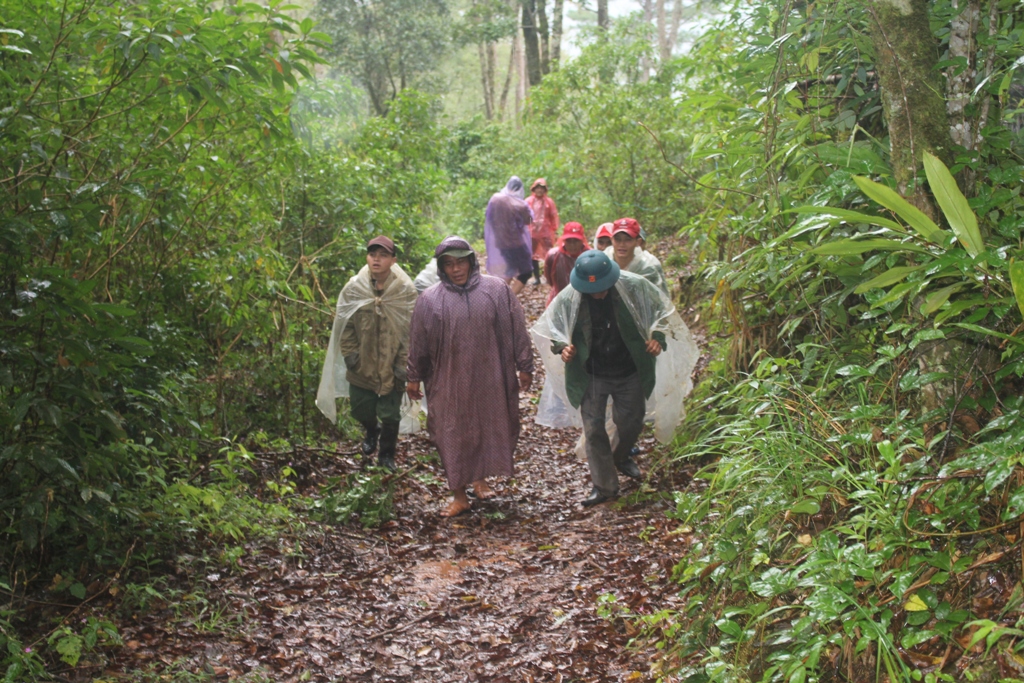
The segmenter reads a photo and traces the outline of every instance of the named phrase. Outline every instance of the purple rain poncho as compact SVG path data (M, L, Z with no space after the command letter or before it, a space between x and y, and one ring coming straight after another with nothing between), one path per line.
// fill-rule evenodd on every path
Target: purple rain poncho
M469 279L465 286L457 286L439 269L441 282L423 292L416 303L412 318L408 366L409 382L423 382L428 410L428 431L439 452L451 491L488 477L513 475L513 456L520 430L518 372L534 373L533 353L522 307L507 285L501 279L481 274L473 253ZM438 257L447 249L471 249L465 239L448 237L438 247L434 255Z
M532 260L533 250L530 228L533 218L531 210L523 198L524 194L522 182L518 177L512 176L503 190L493 195L489 201L486 209L484 233L487 257L486 265L488 274L501 278L510 279L533 270Z

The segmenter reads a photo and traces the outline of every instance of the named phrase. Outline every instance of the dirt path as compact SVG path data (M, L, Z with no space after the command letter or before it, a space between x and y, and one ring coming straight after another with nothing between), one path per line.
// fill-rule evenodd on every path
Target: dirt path
M587 510L578 503L591 489L586 465L571 452L579 431L538 428L532 421L543 378L538 377L533 392L520 400L524 424L517 459L517 477L495 485L500 497L490 501L473 500L472 512L450 521L437 514L448 498L438 460L421 457L432 449L424 437L401 439L398 467L422 464L395 483L395 518L376 529L311 525L300 546L292 538L261 542L238 561L236 571L191 578L203 585L203 600L221 609L219 626L207 620L173 618L167 609L123 628L126 645L107 674L155 665L200 673L217 680L328 681L652 681L653 646L631 647L625 620L599 616L604 595L616 596L615 604L602 610L614 614L619 608L642 614L677 607L669 576L688 540L665 515L673 490L685 486L685 472L677 482L622 480L624 501ZM355 456L315 461L304 493L313 496L326 477L358 469L364 465ZM542 311L546 287L531 287L521 296L531 321ZM646 432L638 462L647 471L660 455ZM356 444L339 444L339 451L355 451Z

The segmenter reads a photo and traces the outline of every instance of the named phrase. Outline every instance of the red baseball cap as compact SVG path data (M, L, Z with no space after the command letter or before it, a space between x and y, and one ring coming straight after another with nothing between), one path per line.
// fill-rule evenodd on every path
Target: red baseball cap
M628 233L631 237L636 238L640 236L640 225L634 218L622 218L617 220L613 224L612 235L622 232Z
M386 250L390 255L394 256L397 252L394 242L389 238L385 236L377 236L369 241L367 244L367 251L370 251L374 247L380 247Z
M613 226L613 223L603 223L599 228L597 233L595 237L595 241L603 237L611 238L612 234L611 230Z
M563 245L566 239L577 239L581 241L586 249L590 249L589 248L584 232L583 226L577 222L566 222L563 227L563 232L559 240L559 245Z

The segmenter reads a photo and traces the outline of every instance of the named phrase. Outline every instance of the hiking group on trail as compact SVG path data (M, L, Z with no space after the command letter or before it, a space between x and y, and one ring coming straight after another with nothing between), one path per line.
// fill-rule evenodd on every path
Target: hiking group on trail
M450 235L436 247L433 260L413 280L397 265L398 249L390 237L376 236L367 243L367 263L340 292L317 397L317 406L332 423L337 419L336 398L348 397L352 417L364 427L363 454L377 453L377 465L394 471L398 434L419 431L421 405L426 411L427 434L438 451L453 498L440 514L450 518L470 509L467 486L479 500L497 496L486 479L512 476L520 429L519 396L533 385L535 344L546 371L535 423L552 428L583 428L576 452L587 461L593 487L581 505L588 507L618 498L618 472L637 479L643 474L632 456L645 421L653 422L657 441L668 443L684 414L684 399L692 388L691 375L698 353L688 329L674 308L661 262L646 249L646 235L635 218L623 218L600 226L591 249L580 222L567 222L559 237L558 211L543 178L536 179L526 200L521 179L512 175L504 189L490 197L485 214L486 275L470 242ZM532 275L539 286L542 265L549 291L544 312L529 332L519 296Z

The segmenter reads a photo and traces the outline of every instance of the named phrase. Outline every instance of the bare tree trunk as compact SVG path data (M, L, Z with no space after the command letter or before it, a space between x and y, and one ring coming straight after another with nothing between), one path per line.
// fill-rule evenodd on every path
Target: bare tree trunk
M536 0L536 12L540 42L540 62L542 75L547 75L550 71L550 33L548 19L546 9L546 0Z
M488 46L483 42L478 42L478 54L480 62L482 91L483 95L485 117L488 121L493 119L493 94L489 88L488 75L488 54L487 56Z
M930 151L948 165L952 162L949 122L943 97L943 85L936 67L939 55L937 43L930 29L927 0L870 0L867 6L871 16L870 32L877 56L876 66L878 72L883 109L889 128L892 164L898 190L920 208L935 217L935 209L927 194L915 182L925 151Z
M986 58L984 78L988 79L993 74L995 54L995 40L998 30L999 13L998 0L990 0L988 33L989 37L989 44ZM986 90L981 104L975 144L975 149L979 148L982 138L981 131L987 126L991 102L991 96Z
M980 0L950 0L955 13L951 23L949 41L949 60L963 60L964 64L955 64L949 67L946 74L947 80L947 112L951 128L950 131L953 142L969 150L973 149L975 141L974 120L967 112L977 75L977 66L976 61L977 47L976 36L981 15ZM955 11L962 7L962 11Z
M607 33L609 26L608 4L608 0L597 0L597 20L599 29L604 32Z
M513 74L518 66L518 33L513 36L513 40L510 49L510 54L508 67L498 107L501 118L504 120L505 116L507 101ZM518 111L518 103L515 110ZM518 88L517 90L517 101L518 99Z
M539 39L536 20L536 0L521 0L522 12L522 24L523 42L526 61L526 68L530 86L537 86L541 81L542 77Z
M652 27L654 16L653 0L642 0L643 18L645 27ZM645 50L641 58L641 67L640 82L648 82L651 66L651 62L649 54L650 50Z
M671 22L671 26L668 37L668 46L669 58L676 45L681 24L684 6L684 0L675 0L673 7Z
M659 60L661 64L665 64L670 59L671 53L668 42L668 32L666 8L666 0L657 0L656 5L656 12L657 30L659 54Z
M550 62L550 67L551 71L557 71L560 66L561 41L563 28L564 0L554 0L553 9Z
M486 45L487 71L486 78L488 91L492 109L492 117L495 113L495 85L497 54L497 43L493 41L488 41Z
M516 120L519 121L521 113L525 105L528 85L527 74L525 50L522 42L520 40L516 55L517 75L517 79L515 109Z

